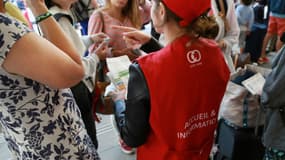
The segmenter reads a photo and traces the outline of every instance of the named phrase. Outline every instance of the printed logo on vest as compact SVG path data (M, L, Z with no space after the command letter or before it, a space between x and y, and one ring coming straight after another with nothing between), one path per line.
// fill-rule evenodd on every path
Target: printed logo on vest
M189 51L187 54L187 58L188 62L192 64L197 63L201 61L201 55L200 51L196 50L191 50L193 51Z
M217 111L213 109L214 110L202 112L201 113L197 113L191 116L184 124L184 128L182 128L175 134L177 134L177 138L182 140L185 139L189 138L192 134L192 132L197 131L201 133L202 132L209 131L213 131L215 128L216 123L217 125Z

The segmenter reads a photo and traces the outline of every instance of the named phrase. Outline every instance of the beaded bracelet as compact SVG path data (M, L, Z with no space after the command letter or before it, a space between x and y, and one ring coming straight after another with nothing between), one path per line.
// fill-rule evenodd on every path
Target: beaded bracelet
M45 13L44 13L40 15L35 18L36 22L36 24L37 24L42 21L46 19L51 16L52 16L52 13L48 12L47 12Z

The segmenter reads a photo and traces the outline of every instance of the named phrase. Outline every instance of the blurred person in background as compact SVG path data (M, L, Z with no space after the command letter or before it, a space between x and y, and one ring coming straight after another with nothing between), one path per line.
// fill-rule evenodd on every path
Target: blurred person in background
M219 32L216 38L216 40L218 43L224 54L226 62L231 72L235 72L235 69L231 55L232 53L233 45L238 44L238 40L240 31L238 24L237 18L235 12L235 5L233 1L234 0L211 0L211 5L212 13L216 19L217 22L219 26Z
M82 35L87 35L88 33L88 25L89 19L94 10L100 7L97 1L98 0L77 0L76 2L72 4L71 9L73 15L75 19L75 22L80 23L81 28L82 26L81 31Z
M285 1L283 0L270 0L268 1L269 7L269 11L270 13L268 25L267 32L265 36L263 41L261 53L261 57L259 58L258 63L262 64L263 63L268 63L270 58L266 57L266 48L270 39L277 35L277 40L275 50L276 48L276 51L280 50L283 44L280 39L281 36L285 30Z
M281 43L283 44L281 48L278 52L278 55L276 55L272 63L272 71L266 78L266 79L261 96L261 105L264 109L266 118L264 127L263 142L266 149L265 152L264 160L285 160L285 106L285 99L284 101L285 96L284 91L285 87L285 78L284 80L285 72L285 33L284 31L280 38Z

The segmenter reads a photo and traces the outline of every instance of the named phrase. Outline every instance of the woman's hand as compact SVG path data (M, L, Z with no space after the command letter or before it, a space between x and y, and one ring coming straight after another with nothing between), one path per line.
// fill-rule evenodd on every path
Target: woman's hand
M95 51L90 54L94 54L95 53L98 57L100 60L105 60L107 55L110 51L110 48L108 46L108 42L102 41L104 42L101 42L95 50Z
M121 26L112 26L113 29L116 29L121 31L122 33L123 31L123 37L126 43L128 48L137 49L141 47L141 45L142 45L148 42L151 38L151 36L147 34L140 30L134 28Z
M127 55L131 61L139 57L140 56L133 53L133 49L131 48L124 48L126 49L118 50L112 50L112 53L111 53L113 57L118 57L120 56Z
M101 43L105 40L110 38L105 34L103 33L96 33L98 34L94 34L90 35L90 39L94 42L92 43Z

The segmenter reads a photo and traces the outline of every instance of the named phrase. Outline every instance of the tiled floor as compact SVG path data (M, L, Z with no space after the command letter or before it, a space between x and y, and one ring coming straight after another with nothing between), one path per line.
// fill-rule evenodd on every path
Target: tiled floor
M2 133L0 133L0 160L9 160L10 156L10 152L9 152L5 141L3 137Z
M115 133L114 129L111 123L110 116L102 116L102 122L98 124L98 122L96 125L97 129L97 133L99 144L99 146L98 151L100 155L102 160L135 160L136 158L135 154L129 155L123 153L120 149L118 142L118 138L117 133Z

